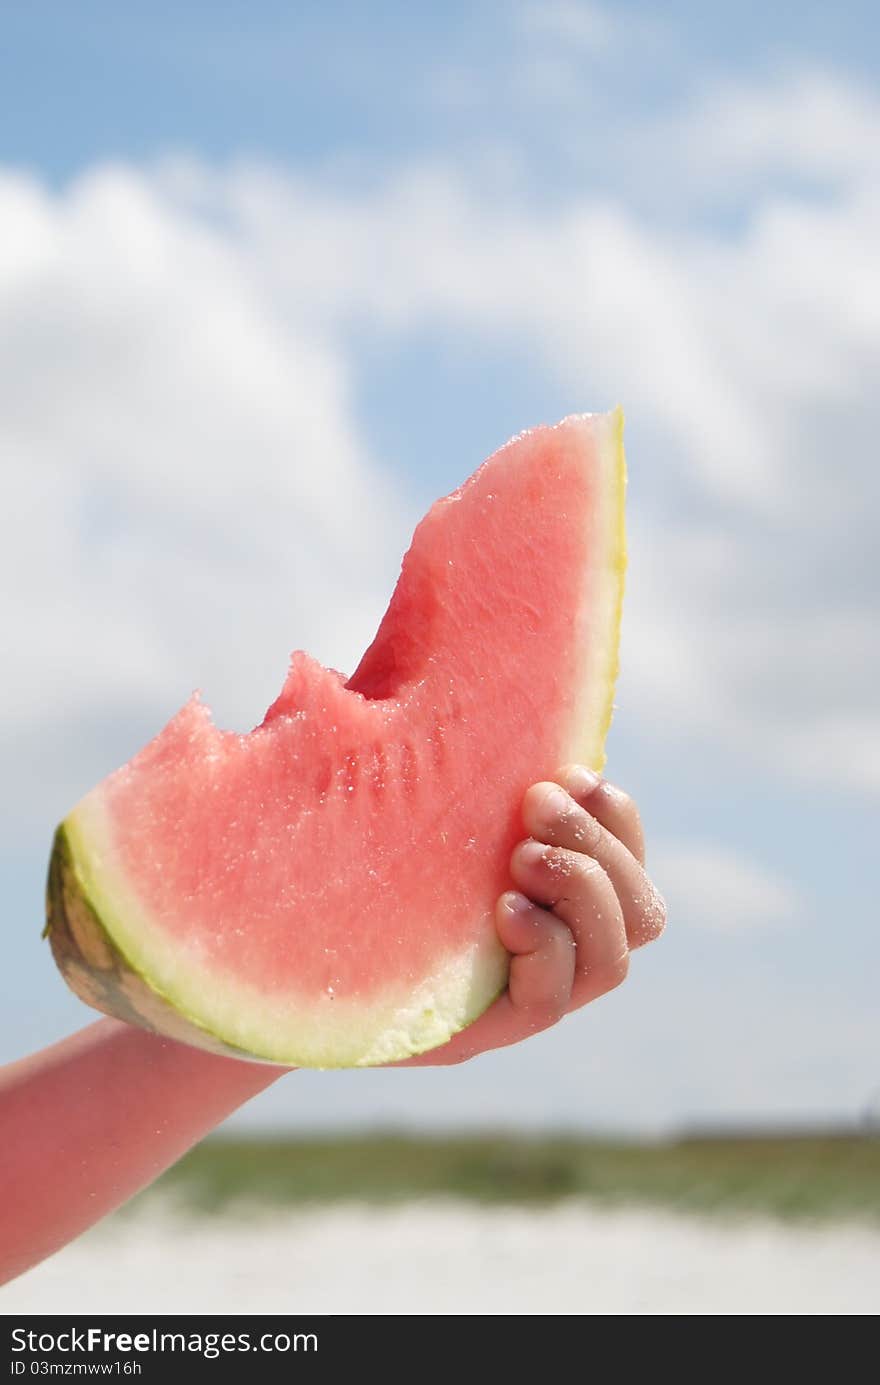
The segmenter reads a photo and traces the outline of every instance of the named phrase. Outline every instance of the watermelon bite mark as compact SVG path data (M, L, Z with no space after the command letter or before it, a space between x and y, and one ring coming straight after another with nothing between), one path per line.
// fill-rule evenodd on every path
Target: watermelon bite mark
M509 883L508 854L521 833L520 802L526 787L573 759L601 769L613 700L624 568L622 415L582 415L522 435L493 455L458 491L436 503L418 527L380 630L350 680L297 651L281 693L258 728L245 735L220 730L194 697L147 747L85 797L58 829L50 867L47 930L57 963L74 991L101 1010L205 1048L284 1065L325 1067L385 1064L442 1044L481 1013L506 986L507 956L496 938L493 905Z

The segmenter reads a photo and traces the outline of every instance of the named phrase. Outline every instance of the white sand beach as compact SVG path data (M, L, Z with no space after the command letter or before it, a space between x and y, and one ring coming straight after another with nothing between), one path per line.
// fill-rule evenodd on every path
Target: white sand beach
M874 1314L880 1309L880 1230L841 1224L821 1227L791 1226L768 1220L723 1221L641 1209L604 1210L577 1202L547 1210L491 1209L455 1202L432 1202L385 1209L353 1204L307 1210L192 1219L165 1211L155 1204L145 1212L112 1220L0 1291L0 1313L158 1313L255 1314L260 1313L566 1315L825 1315Z

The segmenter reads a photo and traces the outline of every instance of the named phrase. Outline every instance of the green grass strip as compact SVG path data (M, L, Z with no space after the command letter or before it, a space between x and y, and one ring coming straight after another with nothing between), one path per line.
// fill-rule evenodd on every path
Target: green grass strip
M855 1134L681 1139L657 1144L609 1142L564 1136L529 1138L489 1135L441 1138L414 1138L391 1134L343 1138L277 1139L211 1139L194 1150L154 1186L190 1211L212 1213L242 1206L293 1207L353 1200L385 1204L447 1196L487 1204L547 1205L577 1196L607 1205L640 1203L694 1213L766 1214L789 1219L855 1218L880 1223L880 1139Z

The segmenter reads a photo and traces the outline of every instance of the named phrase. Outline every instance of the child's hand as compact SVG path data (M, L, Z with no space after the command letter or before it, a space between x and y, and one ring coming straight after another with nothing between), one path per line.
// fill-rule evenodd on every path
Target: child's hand
M631 950L655 939L663 931L666 915L664 901L645 873L643 833L637 807L627 795L584 767L571 764L559 772L558 784L543 782L532 786L525 795L522 820L530 836L516 846L511 857L511 874L517 889L501 895L496 907L496 924L501 941L512 955L508 990L473 1024L442 1047L408 1060L406 1065L456 1064L487 1050L516 1043L618 986L626 978Z

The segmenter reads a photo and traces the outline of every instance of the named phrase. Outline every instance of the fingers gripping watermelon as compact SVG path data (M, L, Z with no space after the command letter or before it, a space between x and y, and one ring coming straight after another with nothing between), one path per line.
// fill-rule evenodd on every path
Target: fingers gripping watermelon
M390 605L374 640L350 680L297 651L280 695L259 727L245 735L218 730L199 699L193 698L147 747L85 797L58 828L49 872L47 929L56 962L73 990L98 1009L205 1048L278 1064L323 1067L383 1064L440 1045L479 1015L506 984L507 958L495 935L494 900L508 885L508 853L520 834L520 800L527 786L573 759L601 768L613 699L624 568L622 416L579 415L520 436L491 457L457 492L437 502L418 526Z

